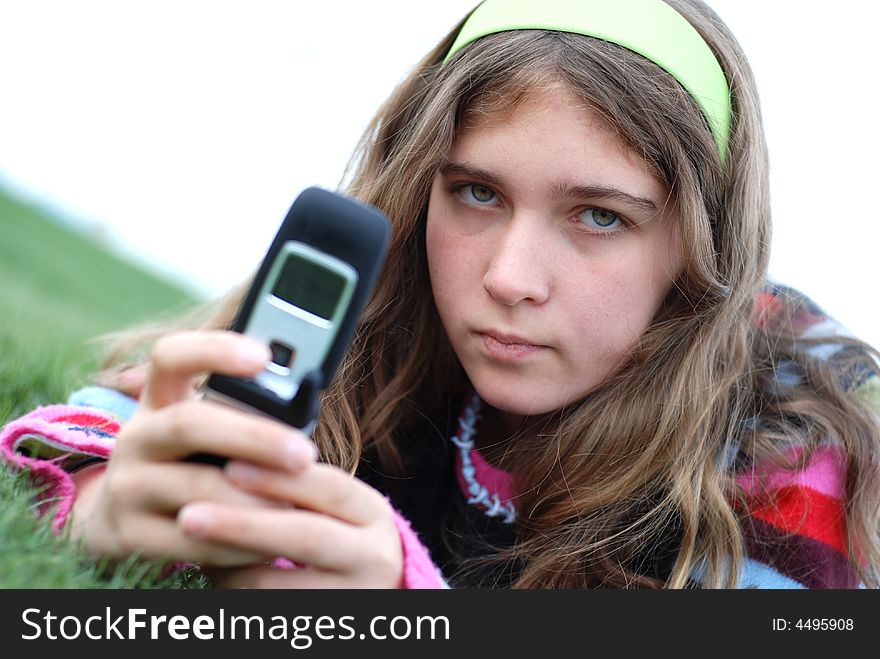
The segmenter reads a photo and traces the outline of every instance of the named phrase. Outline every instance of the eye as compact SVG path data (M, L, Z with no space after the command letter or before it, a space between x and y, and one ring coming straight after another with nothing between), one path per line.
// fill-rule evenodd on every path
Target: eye
M489 205L496 197L496 193L490 188L486 186L478 184L465 184L458 188L459 193L465 202L477 205Z
M614 213L605 209L597 208L587 208L578 215L583 225L591 229L599 229L603 230L610 229L622 229L626 226L621 217Z

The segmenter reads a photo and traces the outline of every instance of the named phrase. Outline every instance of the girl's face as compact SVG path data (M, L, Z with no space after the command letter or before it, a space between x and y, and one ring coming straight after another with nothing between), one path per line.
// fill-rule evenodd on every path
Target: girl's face
M683 259L674 228L677 222L666 186L657 181L597 118L566 92L537 94L505 116L491 116L464 128L434 181L429 200L426 239L432 289L442 323L461 364L481 397L492 406L517 417L548 413L587 395L619 368L636 339L645 331L682 268Z

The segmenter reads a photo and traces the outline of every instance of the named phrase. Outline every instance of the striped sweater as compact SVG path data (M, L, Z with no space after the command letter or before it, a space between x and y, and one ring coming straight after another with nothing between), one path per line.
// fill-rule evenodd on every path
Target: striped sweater
M803 469L789 470L757 465L738 470L737 482L745 494L739 510L747 556L738 586L745 588L851 588L860 585L847 551L845 517L846 495L846 460L841 450L828 444L817 449ZM86 460L107 458L111 454L117 432L135 411L138 402L110 389L91 387L74 393L66 405L44 406L7 425L0 434L0 457L10 467L29 470L33 480L42 487L39 509L53 516L54 529L60 530L67 521L76 492L68 472ZM510 477L487 463L473 446L472 435L477 396L461 410L449 439L457 493L443 492L443 497L458 496L467 508L510 523L515 518ZM782 322L802 337L840 335L844 330L806 298L793 290L771 285L759 298L754 323L767 326ZM422 503L416 499L415 504L401 509L413 518L413 523L397 512L396 519L404 551L404 585L411 588L446 587L446 582L434 561L440 551L427 528L433 523L417 519ZM880 409L880 379L875 368L844 369L845 388ZM845 362L847 348L830 342L809 350L832 365ZM781 365L776 380L790 383L795 376Z
M755 466L742 468L735 480L744 493L744 504L736 507L743 519L742 532L747 556L739 579L739 588L851 588L859 586L859 580L848 558L845 519L846 489L845 456L840 449L823 445L815 451L802 469L792 470ZM474 446L475 426L480 414L481 399L474 392L459 415L452 440L457 450L454 457L457 486L466 498L466 502L494 520L495 528L515 522L517 516L515 483L509 474L491 465ZM696 570L693 580L700 581L700 573ZM793 450L790 457L798 458ZM489 523L481 528L492 528Z

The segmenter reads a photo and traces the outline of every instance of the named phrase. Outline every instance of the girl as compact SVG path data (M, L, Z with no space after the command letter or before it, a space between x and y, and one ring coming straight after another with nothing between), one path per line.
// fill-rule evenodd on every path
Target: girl
M94 554L120 558L135 552L202 564L218 585L301 587L509 586L514 587L845 587L878 585L878 424L870 405L879 388L872 348L837 334L834 323L798 293L766 282L770 221L765 147L753 78L736 41L713 12L697 0L486 0L423 59L374 118L362 142L346 192L387 212L394 227L388 261L346 360L326 394L313 441L281 424L203 401L193 394L207 371L249 377L269 361L267 348L225 331L246 287L230 295L197 330L126 335L110 355L99 386L76 393L68 406L45 407L7 426L2 441L6 459L48 482L57 528L72 514L73 531ZM179 460L197 451L231 458L225 470Z

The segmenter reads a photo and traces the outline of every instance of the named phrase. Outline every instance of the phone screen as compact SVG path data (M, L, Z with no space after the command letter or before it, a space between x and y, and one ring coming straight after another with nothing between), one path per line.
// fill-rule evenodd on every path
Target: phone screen
M282 270L272 290L272 294L290 304L300 308L325 320L330 320L334 314L346 285L346 280L337 273L330 270L313 261L307 260L295 254L291 254L287 258Z

